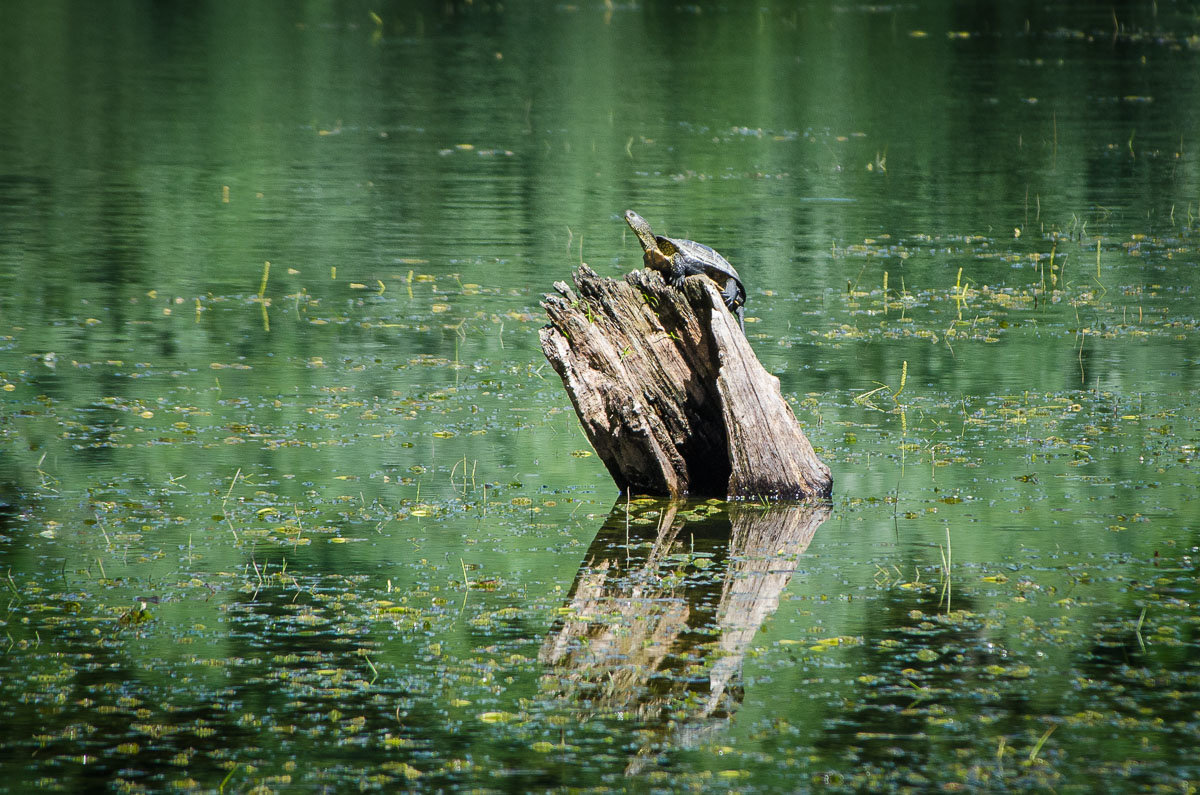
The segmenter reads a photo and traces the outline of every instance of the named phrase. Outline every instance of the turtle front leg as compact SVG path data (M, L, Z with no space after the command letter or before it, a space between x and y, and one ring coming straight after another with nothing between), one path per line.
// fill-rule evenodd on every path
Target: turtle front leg
M645 252L643 261L645 266L650 269L659 272L667 283L677 288L682 286L684 275L681 269L670 259L666 257L657 249L652 249Z
M684 267L676 264L672 263L672 267L667 275L667 280L670 285L678 289L682 289L685 280L688 274Z

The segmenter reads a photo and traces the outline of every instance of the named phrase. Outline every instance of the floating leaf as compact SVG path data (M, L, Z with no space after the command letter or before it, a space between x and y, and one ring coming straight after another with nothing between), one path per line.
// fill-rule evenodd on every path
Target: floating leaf
M515 717L512 713L501 711L490 711L481 713L477 716L480 721L487 723L503 723L508 722Z

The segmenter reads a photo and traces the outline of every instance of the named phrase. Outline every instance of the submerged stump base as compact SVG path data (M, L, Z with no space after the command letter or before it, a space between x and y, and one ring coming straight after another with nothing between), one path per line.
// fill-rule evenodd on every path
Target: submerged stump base
M830 496L833 482L828 467L820 461L780 391L778 380L763 368L712 281L702 276L689 277L681 290L667 285L658 273L647 269L628 273L623 282L600 276L584 264L574 274L575 289L560 281L542 303L551 322L539 332L543 351L562 379L589 440L622 491L671 496L693 495L732 498L803 499Z

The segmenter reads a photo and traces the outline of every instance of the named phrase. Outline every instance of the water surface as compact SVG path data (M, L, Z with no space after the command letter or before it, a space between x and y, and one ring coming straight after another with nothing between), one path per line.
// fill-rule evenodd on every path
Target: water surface
M0 539L5 596L0 680L5 789L309 790L367 788L862 790L928 788L1178 791L1200 775L1197 628L1197 270L1200 27L1192 5L900 6L387 4L371 7L124 6L116 10L47 3L5 10L0 37ZM670 505L618 496L537 345L541 296L582 261L615 278L641 263L620 215L630 207L664 232L716 246L747 278L747 335L836 477L831 506Z

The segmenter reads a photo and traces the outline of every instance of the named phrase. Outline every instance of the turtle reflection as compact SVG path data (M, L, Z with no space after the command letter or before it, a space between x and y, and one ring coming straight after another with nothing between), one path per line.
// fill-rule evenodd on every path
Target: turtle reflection
M761 624L774 612L803 552L831 510L825 505L802 504L762 506L713 503L698 505L648 501L636 505L617 505L595 538L577 575L562 619L552 628L539 651L539 661L553 667L545 679L556 697L579 704L584 717L633 719L642 725L644 742L625 772L637 772L659 751L697 745L721 728L742 702L740 675L743 658Z

